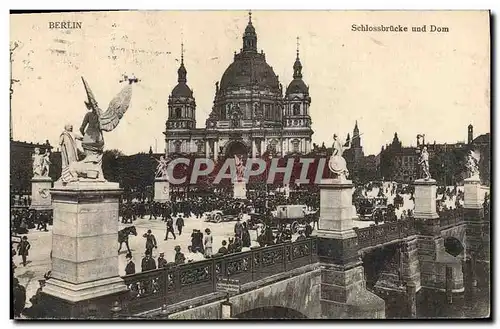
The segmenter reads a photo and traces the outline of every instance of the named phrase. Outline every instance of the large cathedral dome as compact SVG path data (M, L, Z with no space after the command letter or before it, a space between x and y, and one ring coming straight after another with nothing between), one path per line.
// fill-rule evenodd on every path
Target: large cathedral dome
M250 16L249 21L243 36L243 48L239 54L235 54L233 63L227 68L222 77L220 86L222 91L229 89L237 89L243 87L250 89L254 86L275 91L279 90L279 81L271 66L266 63L265 54L257 52L257 35Z
M256 52L242 52L239 54L235 55L234 62L227 68L222 77L221 82L221 90L225 90L232 87L236 88L243 87L250 87L257 85L260 87L275 90L279 89L279 81L271 66L266 63L264 54L260 54Z

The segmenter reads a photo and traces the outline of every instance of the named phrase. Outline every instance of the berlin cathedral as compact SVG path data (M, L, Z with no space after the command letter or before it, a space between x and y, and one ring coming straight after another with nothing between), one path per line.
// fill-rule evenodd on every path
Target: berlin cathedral
M293 78L283 96L283 88L271 66L267 63L264 52L258 52L256 31L252 23L251 14L243 36L243 46L239 53L235 53L234 60L225 71L220 81L216 83L216 90L212 110L205 124L205 128L196 128L196 104L194 95L187 83L187 72L182 56L178 74L178 84L174 87L168 100L168 117L165 134L167 156L186 154L215 159L235 156L258 157L266 153L279 157L294 154L305 154L311 151L311 137L313 133L309 109L311 101L309 94L309 88L302 79L302 65L300 61L298 48L293 68Z

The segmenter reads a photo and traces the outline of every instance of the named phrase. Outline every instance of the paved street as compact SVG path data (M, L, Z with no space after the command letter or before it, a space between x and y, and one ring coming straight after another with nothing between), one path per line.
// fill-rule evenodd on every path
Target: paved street
M174 247L179 244L183 253L188 254L187 248L191 243L191 234L193 229L199 229L203 231L209 227L213 236L213 249L214 253L222 246L222 240L234 235L234 222L214 223L205 222L204 219L197 219L193 217L185 219L185 225L182 235L177 235L175 241L170 235L168 240L164 241L166 230L165 223L159 219L155 220L148 220L149 216L134 221L138 235L129 237L129 241L137 271L140 271L141 262L145 249L145 240L142 236L150 228L157 239L158 248L153 250L153 256L156 260L160 252L165 252L165 258L170 262L174 261L175 252ZM36 293L38 286L38 280L43 279L44 274L50 269L50 254L52 246L52 236L51 231L52 227L49 227L49 232L43 232L31 230L27 235L31 245L27 266L23 268L21 257L15 256L14 261L17 266L15 273L21 284L26 287L27 293L27 308L30 305L29 298ZM119 255L119 267L120 275L124 275L124 271L126 263L125 257L127 252L124 244ZM360 227L366 227L374 222L368 221L355 221L355 226ZM250 234L252 242L252 246L258 246L256 239L257 235L255 230L251 230ZM121 229L131 224L120 224L119 227ZM298 236L293 235L293 241Z

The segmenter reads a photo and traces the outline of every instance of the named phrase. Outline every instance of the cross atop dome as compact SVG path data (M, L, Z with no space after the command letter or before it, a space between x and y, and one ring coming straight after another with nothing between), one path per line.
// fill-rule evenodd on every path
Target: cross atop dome
M250 9L248 14L249 16L249 24L253 23L252 22L251 17L252 19L252 13Z
M184 53L183 42L181 42L181 64L183 64L183 55Z
M296 59L293 67L294 71L293 78L296 79L301 79L302 77L302 72L301 74L302 66L299 56L299 38L297 35L296 41L297 39Z
M296 38L297 42L297 46L296 50L297 56L297 60L299 57L299 45L300 45L299 41L299 37L297 36Z
M187 71L184 65L184 60L183 62L184 54L184 50L183 37L181 37L181 62L180 66L178 70L178 82L181 83L186 83L187 81Z

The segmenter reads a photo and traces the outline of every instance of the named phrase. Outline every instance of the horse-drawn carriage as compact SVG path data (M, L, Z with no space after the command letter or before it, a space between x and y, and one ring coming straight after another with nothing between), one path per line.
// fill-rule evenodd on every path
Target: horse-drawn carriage
M250 228L255 228L260 224L264 226L270 225L273 230L282 231L280 230L289 228L294 235L296 233L307 224L317 221L319 215L319 211L309 211L305 205L280 205L276 207L276 209L268 214L250 213L250 219L248 224Z

